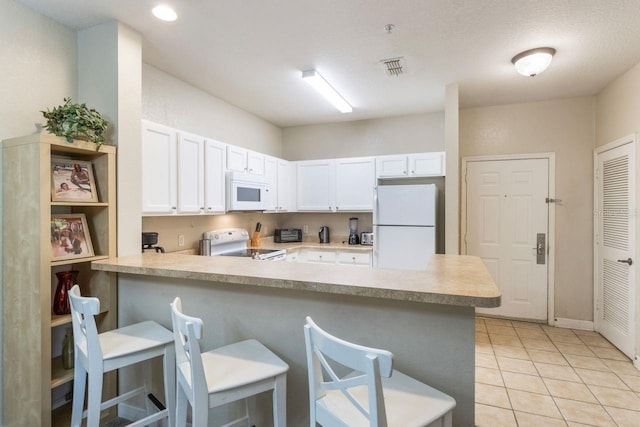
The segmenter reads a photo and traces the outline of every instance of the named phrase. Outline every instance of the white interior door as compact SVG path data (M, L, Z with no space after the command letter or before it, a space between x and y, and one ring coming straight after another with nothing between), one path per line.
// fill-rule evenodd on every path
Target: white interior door
M466 228L465 245L467 254L481 257L502 293L502 303L500 307L489 309L477 309L476 312L515 318L535 320L547 320L548 272L548 205L546 200L549 194L549 159L519 159L513 160L468 161L465 177L466 183Z
M635 306L636 266L635 262L636 234L636 194L635 184L636 176L635 143L631 142L600 153L596 157L595 186L596 191L595 242L595 314L595 329L611 342L630 358L634 358L635 336Z

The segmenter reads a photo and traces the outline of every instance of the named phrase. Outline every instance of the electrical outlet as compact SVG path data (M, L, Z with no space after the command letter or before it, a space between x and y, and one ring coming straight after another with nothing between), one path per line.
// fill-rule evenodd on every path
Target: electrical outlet
M178 235L178 245L180 246L184 246L185 242L184 235Z
M303 225L303 232L304 234L308 234L309 230L308 225Z

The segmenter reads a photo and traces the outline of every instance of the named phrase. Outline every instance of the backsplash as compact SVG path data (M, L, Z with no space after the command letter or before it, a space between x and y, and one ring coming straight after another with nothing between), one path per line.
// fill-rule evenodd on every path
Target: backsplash
M164 248L166 252L171 252L189 249L197 249L203 232L218 229L236 227L245 228L251 233L255 228L257 221L262 223L261 237L273 236L275 228L302 228L306 224L309 230L308 234L303 235L303 240L317 241L319 228L324 225L329 227L332 242L346 240L349 232L348 223L350 217L359 217L359 232L366 231L372 231L372 213L305 213L297 212L275 214L265 213L233 213L222 215L192 216L142 217L142 232L159 232L158 245ZM185 246L178 245L180 235L184 236Z

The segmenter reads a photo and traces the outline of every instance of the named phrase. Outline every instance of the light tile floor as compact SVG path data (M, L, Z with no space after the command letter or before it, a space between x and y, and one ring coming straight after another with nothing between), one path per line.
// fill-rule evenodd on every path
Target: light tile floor
M475 410L476 427L518 426L523 427L633 426L640 427L640 370L635 369L630 360L599 334L594 332L558 328L532 323L477 317L476 322L476 371Z

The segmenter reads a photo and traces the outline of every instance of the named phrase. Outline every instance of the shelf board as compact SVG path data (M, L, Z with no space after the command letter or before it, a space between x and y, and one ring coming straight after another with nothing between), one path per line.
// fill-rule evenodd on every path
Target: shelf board
M63 325L72 323L72 319L70 314L60 315L52 314L51 319L51 326L52 328Z
M51 364L51 374L52 372L51 387L52 389L73 380L74 373L74 369L64 369L62 365L62 360L61 355L52 359Z
M74 207L78 207L78 206L82 207L86 206L95 207L108 207L109 205L108 203L102 202L51 202L51 206L57 206Z
M110 257L106 255L101 255L99 256L88 257L80 258L74 258L56 261L51 261L51 266L60 266L74 264L94 261L107 259Z

